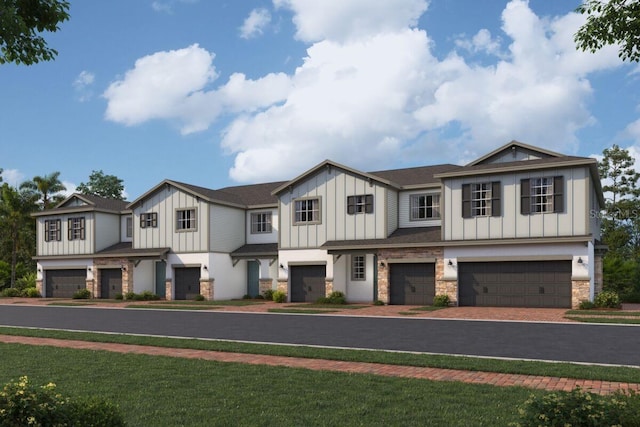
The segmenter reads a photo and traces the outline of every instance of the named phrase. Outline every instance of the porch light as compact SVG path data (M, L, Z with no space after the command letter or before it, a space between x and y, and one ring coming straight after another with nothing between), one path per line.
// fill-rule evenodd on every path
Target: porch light
M127 267L123 265L121 268L121 271L127 271Z
M203 270L208 271L208 267L205 265L203 265Z
M449 260L448 263L449 266L453 266L453 264L452 260Z
M580 256L577 261L578 264L582 264L583 262L582 258Z
M382 260L380 263L380 267L385 267L385 264Z

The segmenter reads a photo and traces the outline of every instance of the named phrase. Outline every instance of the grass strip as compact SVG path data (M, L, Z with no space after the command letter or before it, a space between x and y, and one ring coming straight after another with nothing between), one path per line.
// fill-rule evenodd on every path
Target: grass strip
M275 313L279 313L302 314L321 314L332 313L339 312L336 310L324 309L306 309L300 308L302 309L290 308L272 308L267 310L268 312Z
M565 318L576 321L580 322L589 323L596 323L619 324L640 324L640 318L619 318L597 317L593 317L571 316L565 316Z
M570 310L565 313L567 315L592 316L601 316L636 317L640 317L640 311L624 311L620 310L616 311L609 310L605 311L597 310Z
M360 350L350 350L296 346L253 344L228 341L219 341L140 336L120 334L105 334L5 327L0 327L0 334L78 340L93 342L104 342L202 350L233 352L346 361L355 361L398 365L479 371L598 380L640 383L640 368L620 367L613 367L564 363L517 361L454 356Z

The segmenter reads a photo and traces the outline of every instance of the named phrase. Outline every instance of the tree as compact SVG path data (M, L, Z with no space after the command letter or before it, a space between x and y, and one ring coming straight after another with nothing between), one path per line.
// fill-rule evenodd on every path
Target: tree
M49 208L53 205L62 200L64 196L57 194L58 193L66 190L66 188L59 179L60 172L54 172L44 176L36 176L30 181L23 182L20 186L20 188L33 190L39 193L43 211L44 210Z
M100 196L101 197L119 200L124 200L123 192L124 192L123 180L113 175L105 175L102 170L96 171L94 170L89 177L88 183L82 183L77 187L77 191L83 194Z
M636 62L640 61L640 1L636 0L588 0L576 9L579 13L588 15L586 23L577 31L574 37L577 46L580 50L595 52L606 45L620 44L618 55L623 61L627 60Z
M69 2L64 0L0 0L0 64L11 63L31 65L43 61L49 61L55 58L58 53L55 49L49 48L46 41L40 34L44 32L55 32L59 30L59 24L69 19Z

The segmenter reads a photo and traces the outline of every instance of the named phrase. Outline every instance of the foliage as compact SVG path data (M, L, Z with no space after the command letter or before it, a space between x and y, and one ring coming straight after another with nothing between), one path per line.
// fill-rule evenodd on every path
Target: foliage
M275 291L272 289L268 289L263 292L263 293L265 300L272 301L273 299L273 295Z
M579 304L579 309L582 310L587 310L595 308L595 303L591 301L587 300L582 300Z
M74 299L90 299L92 294L91 293L89 289L83 288L85 289L81 289L75 292L72 297Z
M44 176L36 176L30 181L26 181L21 184L20 188L25 188L37 192L40 197L41 209L49 209L49 208L63 200L64 196L57 194L66 190L66 188L59 179L60 172L54 172Z
M118 300L123 300L124 298L123 294L119 293L118 293L115 295L115 299Z
M13 298L16 297L21 297L22 293L19 289L15 288L5 288L7 289L3 289L0 293L0 296L5 297Z
M346 304L346 298L343 292L338 291L334 291L327 297L323 297L319 298L316 302L318 304L332 304L339 305Z
M632 392L628 394L617 392L608 396L602 396L584 391L578 387L570 392L556 392L547 394L541 397L533 395L525 402L523 407L519 408L520 422L512 425L519 426L590 426L594 427L605 426L640 426L640 416L637 411L640 406L640 399L638 395Z
M46 32L55 32L59 30L59 24L69 19L69 2L62 0L3 0L0 6L2 10L0 14L0 64L11 63L30 65L43 61L49 61L55 58L58 53L55 49L49 48L45 40L39 33Z
M274 302L279 303L283 303L287 301L287 295L284 291L278 290L277 290L273 292L272 298Z
M70 426L125 426L124 419L120 413L118 407L108 402L95 398L91 398L85 401L79 400L75 401L57 392L55 384L51 383L38 387L31 385L27 376L21 376L18 381L12 381L6 384L0 394L0 426Z
M158 300L161 298L150 291L146 290L141 293L137 294L133 292L127 292L124 296L124 300L141 301L149 301ZM118 298L118 295L116 295L116 299L123 299L121 294L121 298Z
M124 189L123 180L114 175L105 175L102 170L96 171L94 170L89 177L89 182L78 184L77 191L83 194L89 195L93 195L105 198L120 200L125 200L123 195Z
M620 44L618 55L623 61L628 60L638 62L640 58L640 3L635 0L587 0L576 9L579 13L587 15L587 21L574 36L577 46L580 50L595 52L607 45Z
M383 306L386 304L383 301L379 300L375 300L374 303L375 306Z
M195 297L195 301L204 301L206 300L205 296L201 294L197 294Z
M603 308L620 308L620 300L619 296L616 292L612 291L603 291L596 296L594 302L596 307Z
M450 299L448 295L444 294L440 294L435 296L433 302L433 306L440 307L448 307L450 304Z
M42 296L38 290L34 287L30 287L25 289L22 291L23 296L29 298L41 298Z
M36 286L36 282L37 276L35 272L29 272L16 281L16 283L15 287L20 290L24 290L28 288L35 288Z
M251 295L247 294L243 295L242 299L251 299Z
M607 254L603 261L603 267L604 281L603 285L604 289L615 291L621 294L629 293L636 289L640 290L636 287L640 284L640 264L634 259L625 259L620 256L612 254Z

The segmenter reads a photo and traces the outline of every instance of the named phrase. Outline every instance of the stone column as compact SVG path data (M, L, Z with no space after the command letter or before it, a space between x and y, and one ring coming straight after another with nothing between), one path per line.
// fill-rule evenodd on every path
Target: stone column
M125 261L122 265L126 268L122 272L122 291L124 295L130 292L134 292L134 276L133 278L134 272L134 263Z
M264 292L267 290L272 290L273 288L273 279L271 278L263 278L259 279L259 294L264 296Z
M379 257L377 269L378 281L377 280L378 288L378 292L377 299L387 304L389 303L389 269L388 264L385 259L380 259Z
M39 293L44 297L45 296L44 289L44 283L42 279L38 279L37 281L36 279L36 288Z
M200 294L204 296L206 300L213 300L214 298L214 280L213 278L207 279L202 279L201 277L200 282Z
M279 278L277 282L277 290L280 291L287 293L288 291L288 279L283 279Z
M171 278L167 278L165 281L165 296L166 300L173 300L172 284L172 280Z
M578 309L581 301L585 300L589 300L590 294L590 280L576 280L572 282L572 302L571 304L573 309Z
M333 291L333 278L325 278L325 296L327 297L331 296L330 295Z

